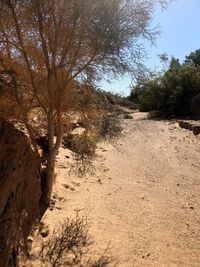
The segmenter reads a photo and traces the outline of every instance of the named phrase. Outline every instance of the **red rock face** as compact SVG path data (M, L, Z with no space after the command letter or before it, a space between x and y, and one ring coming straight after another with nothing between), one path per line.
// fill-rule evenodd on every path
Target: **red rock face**
M21 132L15 129L13 125L0 118L0 267L7 267L10 258L14 257L20 245L20 240L26 240L34 223L40 215L40 199L41 195L40 174L40 162L39 158L31 148L28 138Z

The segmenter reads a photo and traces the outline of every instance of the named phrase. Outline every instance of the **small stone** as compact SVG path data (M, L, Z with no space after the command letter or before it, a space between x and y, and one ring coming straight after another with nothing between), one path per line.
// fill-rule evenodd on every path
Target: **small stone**
M54 193L52 197L53 199L57 199L58 196L57 193Z
M47 237L49 234L49 227L47 225L43 224L42 225L40 232L40 235L43 237Z
M32 236L28 236L27 241L28 242L32 243L33 241L33 237Z
M101 185L102 183L102 182L100 178L99 177L98 181Z
M50 203L51 206L53 206L57 203L53 200L51 200Z

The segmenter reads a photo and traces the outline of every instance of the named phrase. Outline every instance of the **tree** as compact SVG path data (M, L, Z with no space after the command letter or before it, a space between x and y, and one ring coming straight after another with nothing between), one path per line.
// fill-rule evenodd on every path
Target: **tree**
M191 102L193 98L200 93L200 66L189 63L180 65L179 60L172 57L169 66L168 70L160 76L149 79L139 80L137 84L133 88L131 92L130 99L137 102L141 111L150 111L155 110L159 111L162 115L166 117L183 116L187 116L191 115Z
M199 49L195 50L196 51L190 53L189 56L186 56L185 63L188 64L194 64L195 66L200 65L200 49Z
M139 41L141 37L154 42L157 33L156 29L151 29L149 25L152 15L154 4L158 1L104 0L2 0L0 6L0 59L1 69L9 70L10 76L10 89L20 111L21 117L27 128L33 145L36 151L35 136L35 130L31 125L28 112L34 104L42 109L46 117L48 138L48 150L46 172L43 191L43 204L49 204L52 191L55 161L62 139L62 113L67 100L70 96L77 81L94 81L104 74L117 76L128 72L135 73L141 67L140 60L143 55L143 48ZM56 139L54 135L56 122L57 130ZM167 2L161 0L162 4Z

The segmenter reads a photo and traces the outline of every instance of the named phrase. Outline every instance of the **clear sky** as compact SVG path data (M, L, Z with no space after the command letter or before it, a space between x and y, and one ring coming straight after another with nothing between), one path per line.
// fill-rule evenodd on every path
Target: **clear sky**
M171 3L166 10L162 10L160 6L155 9L154 17L152 22L152 26L160 24L160 30L161 32L157 39L156 46L157 47L153 47L148 44L144 44L147 50L147 54L148 58L146 61L146 65L154 70L154 67L159 68L160 62L158 55L162 53L166 53L170 56L174 55L173 56L180 59L180 61L183 61L184 57L197 49L200 49L200 0L176 0ZM102 89L125 94L123 95L128 95L130 91L129 86L131 81L127 76L122 79L113 81L109 83L103 81L101 84Z

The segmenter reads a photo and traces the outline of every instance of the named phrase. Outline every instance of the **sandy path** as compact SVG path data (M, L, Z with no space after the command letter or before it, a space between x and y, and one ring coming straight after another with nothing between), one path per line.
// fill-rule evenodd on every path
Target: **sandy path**
M144 115L134 113L134 120L125 120L125 134L114 144L100 144L97 153L98 157L95 162L96 170L95 175L90 175L86 178L69 177L66 155L70 156L70 152L62 149L60 153L57 168L58 177L55 190L58 195L54 211L48 211L45 216L48 223L54 224L78 210L81 215L86 215L90 218L91 226L91 232L98 244L98 249L103 249L111 240L113 255L119 259L119 266L128 267L147 267L151 266L160 267L165 266L200 267L200 156L200 138L195 136L189 131L179 128L176 123L150 120L143 120ZM66 183L72 187L66 188Z

